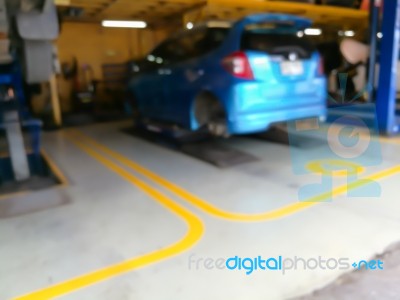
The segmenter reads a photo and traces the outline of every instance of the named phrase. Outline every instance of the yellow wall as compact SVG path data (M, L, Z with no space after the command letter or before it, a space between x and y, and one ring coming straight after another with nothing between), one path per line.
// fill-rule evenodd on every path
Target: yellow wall
M101 66L106 63L121 63L133 58L141 57L150 51L153 47L167 36L167 32L163 31L154 31L146 29L129 29L103 28L100 24L90 23L64 23L62 26L62 31L60 36L56 43L58 47L60 63L71 62L74 55L78 60L80 67L85 64L89 64L93 68L95 79L102 80L102 73ZM71 81L66 81L59 75L59 85L61 101L63 111L70 111Z

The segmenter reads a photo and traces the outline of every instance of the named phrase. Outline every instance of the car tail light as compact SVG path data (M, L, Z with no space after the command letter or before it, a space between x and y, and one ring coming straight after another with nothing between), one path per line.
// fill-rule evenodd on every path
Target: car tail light
M322 57L320 55L319 59L318 66L317 74L321 76L324 75L324 61Z
M254 78L253 72L250 65L247 55L243 52L238 51L231 54L224 58L222 62L223 67L231 74L236 77L244 79L253 80Z

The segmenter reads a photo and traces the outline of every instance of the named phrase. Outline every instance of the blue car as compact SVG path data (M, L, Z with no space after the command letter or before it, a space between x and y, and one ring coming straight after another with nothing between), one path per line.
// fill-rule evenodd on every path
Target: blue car
M176 34L159 45L142 61L135 66L136 74L129 83L129 90L135 100L135 104L142 119L177 125L193 131L204 128L216 135L244 134L265 131L273 124L287 121L314 117L325 118L327 113L326 106L327 90L322 61L319 54L304 34L303 30L311 25L310 20L290 15L272 14L259 14L249 16L236 22L213 21Z

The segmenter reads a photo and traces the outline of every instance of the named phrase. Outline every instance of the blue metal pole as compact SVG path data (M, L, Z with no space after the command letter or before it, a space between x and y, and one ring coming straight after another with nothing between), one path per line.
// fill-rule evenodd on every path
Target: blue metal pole
M380 50L380 64L379 81L376 104L377 118L379 129L382 134L391 135L398 133L399 129L399 125L396 119L395 109L396 101L396 86L397 64L399 53L400 31L400 0L388 0L384 1L382 25L382 32L383 36L381 41Z
M370 55L369 59L368 80L368 102L373 102L375 95L375 67L377 59L377 34L379 23L379 6L377 6L375 0L371 0L369 9L370 19L369 17L370 25L369 24L370 32Z

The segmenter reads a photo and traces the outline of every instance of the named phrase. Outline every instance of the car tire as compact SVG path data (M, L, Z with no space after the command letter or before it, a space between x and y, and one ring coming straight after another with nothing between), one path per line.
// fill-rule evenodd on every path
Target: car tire
M194 116L198 124L200 129L206 128L209 133L214 136L219 137L228 137L229 135L227 125L226 113L223 107L218 99L209 93L203 93L196 98L194 106Z

